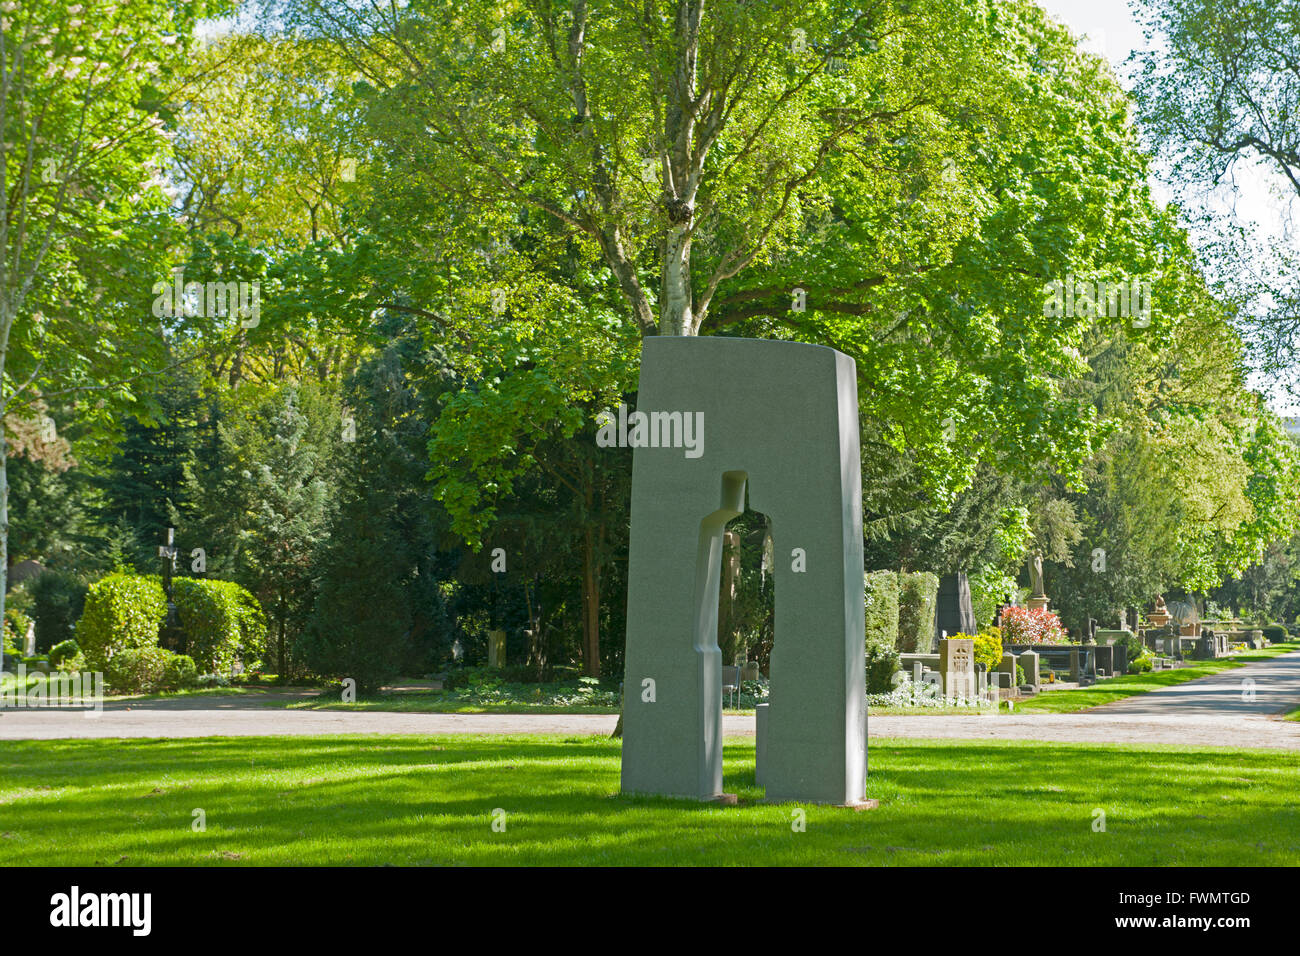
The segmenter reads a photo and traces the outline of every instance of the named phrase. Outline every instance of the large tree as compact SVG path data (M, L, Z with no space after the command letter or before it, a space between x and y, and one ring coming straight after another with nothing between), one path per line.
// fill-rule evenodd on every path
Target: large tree
M75 396L74 412L89 444L112 435L117 414L136 403L139 380L168 363L159 325L144 321L152 287L164 270L169 232L159 171L167 156L170 110L192 78L187 68L196 19L229 6L219 0L142 0L138 2L25 0L3 4L0 28L0 316L0 608L2 612L7 565L8 497L4 427L11 418L29 418L40 402L53 406Z
M1150 42L1148 51L1138 54L1135 89L1143 131L1169 165L1169 179L1193 212L1214 208L1205 199L1231 197L1252 166L1260 166L1292 202L1300 195L1300 4L1293 0L1141 0L1138 5ZM1258 347L1255 358L1267 371L1286 375L1294 387L1294 360L1300 352L1300 285L1294 280L1300 257L1294 248L1239 231L1228 216L1210 211L1205 224L1204 249L1217 259L1223 289L1239 302L1249 342Z

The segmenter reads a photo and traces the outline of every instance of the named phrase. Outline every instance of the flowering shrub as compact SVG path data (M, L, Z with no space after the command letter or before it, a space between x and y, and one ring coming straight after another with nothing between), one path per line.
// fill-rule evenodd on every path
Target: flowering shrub
M891 692L868 694L866 700L869 707L895 707L933 709L964 708L979 709L992 706L990 702L979 698L945 697L940 693L937 686L929 684L916 684L904 679Z
M1068 642L1067 632L1056 615L1044 609L1031 609L1015 606L1004 608L1002 612L1002 637L1004 645L1058 643Z

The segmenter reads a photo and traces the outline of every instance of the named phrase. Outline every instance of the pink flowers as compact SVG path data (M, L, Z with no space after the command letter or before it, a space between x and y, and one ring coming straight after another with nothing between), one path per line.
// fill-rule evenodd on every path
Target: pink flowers
M1056 615L1046 609L1031 609L1013 606L1002 609L1001 626L1004 646L1018 644L1064 643L1068 641L1067 632Z

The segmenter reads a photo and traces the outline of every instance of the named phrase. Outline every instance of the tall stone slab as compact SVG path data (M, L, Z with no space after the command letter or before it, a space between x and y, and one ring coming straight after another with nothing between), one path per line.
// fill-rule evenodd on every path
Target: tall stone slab
M768 799L856 805L865 795L866 733L861 485L856 372L852 359L828 348L788 342L723 338L657 337L644 340L636 413L659 416L653 447L636 447L633 464L621 790L712 799L722 794L720 654L716 638L722 534L725 523L744 509L747 488L751 507L769 516L775 549L775 642L770 661L770 695L765 724L762 776ZM683 449L664 439L676 411L702 424L699 448Z
M936 639L944 634L953 635L960 633L975 634L979 625L975 620L968 578L964 572L941 576L936 607L936 622L935 635Z
M1041 682L1039 666L1039 656L1032 651L1024 651L1015 658L1015 662L1019 664L1025 675L1025 684L1037 688ZM1013 667L1012 671L1013 677L1015 672Z

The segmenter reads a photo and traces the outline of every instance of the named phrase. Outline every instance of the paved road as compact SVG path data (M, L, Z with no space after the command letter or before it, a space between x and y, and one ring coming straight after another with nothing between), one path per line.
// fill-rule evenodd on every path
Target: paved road
M1283 722L1273 714L1300 704L1300 654L1296 653L1076 714L1026 714L983 716L878 716L868 720L871 737L934 738L1119 743L1153 743L1300 750L1300 722ZM614 715L429 714L358 711L287 710L267 705L268 700L301 696L287 694L176 698L163 701L109 704L98 717L60 709L21 709L0 711L0 739L22 739L350 734L520 734L609 735L617 721ZM723 732L730 736L753 736L754 717L726 716ZM1253 701L1241 692L1246 679L1255 681Z
M1090 713L1109 715L1214 716L1265 716L1286 712L1300 705L1300 651L1262 662L1250 664L1215 675L1167 687L1096 708Z

